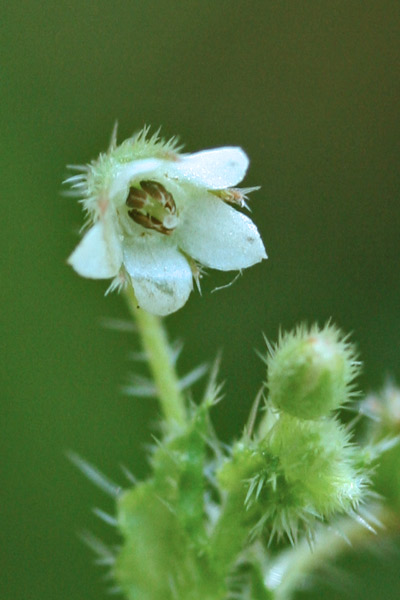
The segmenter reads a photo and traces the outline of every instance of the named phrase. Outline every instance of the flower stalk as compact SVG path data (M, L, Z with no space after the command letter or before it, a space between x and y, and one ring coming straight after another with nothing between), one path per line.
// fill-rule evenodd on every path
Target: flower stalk
M166 332L160 318L151 314L139 307L132 286L127 286L124 291L125 297L130 311L138 327L144 348L157 390L157 394L166 424L171 428L184 425L186 421L186 413L184 399L179 386L179 382L172 359Z

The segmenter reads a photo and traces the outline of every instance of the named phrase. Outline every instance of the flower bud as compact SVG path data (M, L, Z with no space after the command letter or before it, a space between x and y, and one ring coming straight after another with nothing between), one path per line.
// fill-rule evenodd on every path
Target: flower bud
M218 473L218 481L221 487L228 492L232 507L231 514L225 514L225 529L235 531L236 537L247 529L253 537L269 535L270 539L287 536L293 544L302 531L311 539L318 521L331 519L334 514L351 513L356 510L366 492L369 479L367 465L363 464L363 450L350 442L351 433L333 417L319 421L299 419L289 415L281 414L264 438L255 438L251 440L245 436L234 446L232 454L221 467Z
M300 420L284 414L264 440L264 450L276 458L279 465L276 479L285 483L276 484L279 497L285 501L292 512L308 511L323 518L328 518L335 513L347 512L356 507L361 500L368 477L366 471L362 472L358 466L362 452L357 446L350 443L351 433L336 420L331 418L318 421Z
M389 382L380 393L368 395L360 405L360 412L370 416L368 432L370 443L367 448L375 459L379 459L379 468L374 471L373 479L377 490L385 499L388 506L398 512L400 511L400 478L397 474L400 470L400 389L391 382Z
M304 327L300 327L294 332L283 335L276 347L272 350L267 360L268 372L268 385L271 403L279 410L302 419L318 419L339 408L349 400L351 389L351 383L357 371L357 365L354 361L354 351L336 328L327 324L321 331L314 325L309 331Z

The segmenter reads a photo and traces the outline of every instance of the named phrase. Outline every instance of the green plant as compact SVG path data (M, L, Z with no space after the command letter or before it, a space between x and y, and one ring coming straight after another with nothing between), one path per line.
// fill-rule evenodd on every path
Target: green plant
M248 159L240 148L223 148L183 156L174 141L165 142L145 131L117 146L114 134L108 151L68 181L80 196L88 216L88 230L68 261L81 276L113 279L111 289L120 288L136 323L162 412L159 435L150 452L149 477L121 491L85 461L73 455L73 460L96 483L115 494L116 508L115 523L122 541L117 552L90 538L91 545L109 567L119 589L130 600L222 600L230 598L257 600L290 598L304 579L328 557L343 551L347 543L367 543L381 522L391 522L400 492L384 475L393 472L400 459L397 445L400 416L400 394L395 390L361 401L355 393L355 378L360 367L353 346L334 325L299 327L292 333L282 334L276 346L269 344L263 357L268 371L241 437L229 446L220 442L214 433L209 412L222 397L218 377L218 362L211 371L202 399L193 403L184 388L202 371L196 369L187 381L178 379L174 355L160 317L177 310L187 301L195 280L199 287L203 267L238 271L266 258L264 247L254 223L240 212L251 189L236 189L248 166ZM361 438L355 440L354 423L342 424L339 413L343 406L373 417ZM388 465L381 475L375 473L378 458ZM388 494L391 504L383 504L374 490Z

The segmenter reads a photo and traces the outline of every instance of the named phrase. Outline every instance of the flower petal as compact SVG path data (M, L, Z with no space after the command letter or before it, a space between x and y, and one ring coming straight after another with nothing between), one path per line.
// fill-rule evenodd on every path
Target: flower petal
M184 156L178 161L168 166L168 175L184 179L190 183L206 187L208 189L221 189L237 185L243 179L248 167L249 161L248 157L242 149L238 147L223 147L223 148L207 150Z
M186 253L208 267L225 271L246 268L268 257L257 229L253 222L246 216L231 207L215 196L209 194L202 197L192 197L187 199L187 203L181 217L181 221L175 233L178 244Z
M128 240L124 244L124 264L131 277L134 290L139 305L150 313L162 316L175 312L185 304L193 287L192 274L191 269L187 261L172 242L163 235L158 233L146 233L145 235Z
M72 266L77 273L84 277L96 279L110 278L116 276L122 263L122 252L120 244L112 228L107 226L103 221L98 221L85 235L68 259L68 263Z
M134 160L121 167L115 176L113 181L110 187L109 194L112 199L120 195L122 196L122 202L125 202L128 187L132 181L159 168L165 161L158 159L149 158L147 159Z

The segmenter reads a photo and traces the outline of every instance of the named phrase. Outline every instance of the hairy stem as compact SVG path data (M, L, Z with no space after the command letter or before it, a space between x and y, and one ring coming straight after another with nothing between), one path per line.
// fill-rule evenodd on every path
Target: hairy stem
M164 417L169 427L183 425L186 420L186 413L184 399L179 386L179 382L172 359L166 332L160 318L150 314L138 306L133 289L130 285L125 291L129 309L134 318L141 336L143 345L158 393L158 397Z

